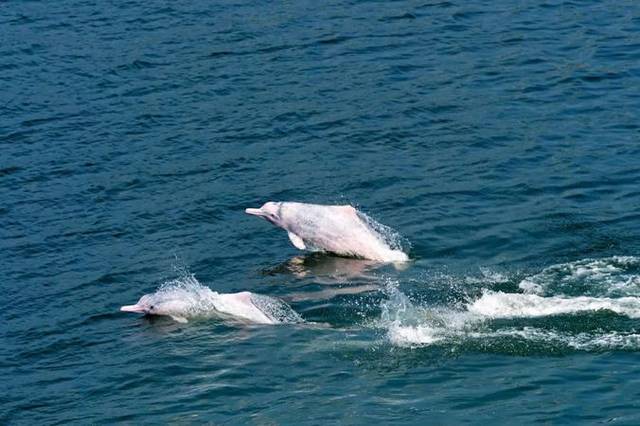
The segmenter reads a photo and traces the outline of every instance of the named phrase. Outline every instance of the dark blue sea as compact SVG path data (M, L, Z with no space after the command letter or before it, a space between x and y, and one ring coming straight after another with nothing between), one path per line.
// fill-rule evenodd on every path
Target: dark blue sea
M640 423L640 3L633 1L503 1L467 0L279 2L251 1L9 1L0 2L0 424L63 424L493 424ZM405 265L379 264L296 250L283 231L243 212L271 200L351 205L400 234L412 260ZM168 317L135 315L118 310L161 287L193 282L220 293L250 292L283 300L305 320L296 324L254 325L212 318L179 323Z

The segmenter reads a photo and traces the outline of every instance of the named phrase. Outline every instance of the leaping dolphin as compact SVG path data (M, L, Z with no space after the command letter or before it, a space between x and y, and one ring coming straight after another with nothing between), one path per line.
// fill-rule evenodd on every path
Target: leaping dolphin
M380 233L387 228L379 224L349 205L321 205L292 202L268 202L259 208L246 208L245 213L263 218L274 225L287 231L290 240L295 247L301 250L325 251L344 256L361 258L381 262L404 262L409 260L408 256L398 247L391 247L388 236Z
M178 284L160 288L156 293L143 295L135 305L121 306L120 311L154 315L168 316L177 321L183 323L188 322L188 318L201 317L217 317L229 320L259 324L273 324L289 322L303 322L302 318L287 304L278 299L245 291L237 293L221 294L199 284L195 278L191 277Z

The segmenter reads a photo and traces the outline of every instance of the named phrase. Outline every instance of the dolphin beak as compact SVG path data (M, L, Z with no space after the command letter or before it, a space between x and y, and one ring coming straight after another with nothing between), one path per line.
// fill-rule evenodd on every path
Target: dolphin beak
M141 313L145 313L145 311L144 307L136 304L137 305L126 305L121 307L119 311L128 312Z
M264 212L260 209L252 208L247 208L246 210L245 208L245 213L247 213L247 214L261 217L265 216Z

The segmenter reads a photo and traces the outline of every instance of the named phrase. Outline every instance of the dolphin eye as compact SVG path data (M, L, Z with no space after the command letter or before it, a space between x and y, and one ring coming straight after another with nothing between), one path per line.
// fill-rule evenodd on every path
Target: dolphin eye
M149 309L152 310L154 309L154 305L151 305Z

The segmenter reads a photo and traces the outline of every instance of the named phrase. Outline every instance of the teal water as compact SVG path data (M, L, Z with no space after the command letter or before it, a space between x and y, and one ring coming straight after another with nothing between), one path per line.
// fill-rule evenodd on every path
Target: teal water
M640 6L632 1L351 1L268 3L255 1L98 2L63 0L55 2L7 1L0 6L0 392L0 424L174 423L178 424L471 423L640 423L640 212ZM404 268L302 253L290 245L285 233L242 212L270 200L353 204L410 241L412 262ZM164 317L142 317L118 311L167 282L185 282L190 276L219 293L246 291L284 299L306 322L271 326L241 325L212 318L181 324Z

